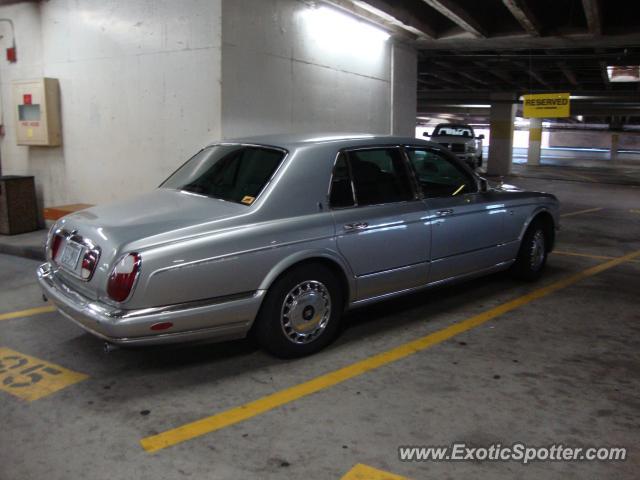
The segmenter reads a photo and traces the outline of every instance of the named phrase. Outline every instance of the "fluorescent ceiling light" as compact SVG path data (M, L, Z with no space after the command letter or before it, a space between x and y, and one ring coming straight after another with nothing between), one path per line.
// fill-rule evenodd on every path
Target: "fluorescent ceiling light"
M368 23L361 21L350 15L326 6L305 9L301 13L307 28L309 35L324 47L341 51L345 49L368 50L376 49L390 37L389 33Z
M457 106L464 108L479 108L477 109L484 108L489 108L492 106L489 104L462 104Z
M634 66L607 66L607 71L608 77L610 82L640 82L640 66L636 65Z

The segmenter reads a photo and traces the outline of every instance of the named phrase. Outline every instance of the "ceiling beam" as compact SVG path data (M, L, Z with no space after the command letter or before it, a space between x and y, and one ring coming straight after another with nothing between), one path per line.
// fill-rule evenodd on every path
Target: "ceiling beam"
M491 36L490 38L483 39L467 36L456 35L452 36L441 36L435 40L422 39L417 42L418 48L429 49L444 49L455 50L459 52L467 51L490 50L512 51L532 49L552 49L556 48L569 49L600 48L627 48L631 46L640 45L640 30L636 27L620 27L620 31L616 31L600 36L595 36L585 29L566 31L559 30L558 35L534 37L528 34Z
M467 10L450 0L422 0L428 5L446 17L466 31L479 38L484 38L488 37L488 33Z
M442 82L436 81L437 82L428 81L422 78L418 78L418 91L431 91L435 89L445 89L450 88L447 84Z
M514 60L513 64L523 70L532 78L545 87L549 89L555 88L543 78L540 74L536 72L532 69L524 62L515 62Z
M490 85L490 83L480 78L476 75L474 75L456 68L456 67L446 62L440 61L431 61L432 64L444 69L449 73L462 76L476 83L486 86Z
M541 29L540 24L524 0L503 0L504 5L508 8L511 13L529 35L536 37L541 35Z
M576 77L572 70L569 68L565 62L557 62L558 67L567 79L571 85L576 86L578 86L578 82Z
M582 0L583 7L589 30L592 35L598 36L602 35L602 19L600 5L600 0Z
M518 82L514 81L511 75L505 70L500 69L493 66L489 66L485 65L486 71L488 72L505 83L509 85L517 88L520 90L526 90ZM479 65L483 65L482 62L473 62Z
M391 17L401 24L407 29L424 37L433 39L436 38L436 32L434 28L423 20L416 17L414 13L401 5L383 0L365 0L361 3L366 5L361 8L367 9L371 8L374 14L377 14L382 17L387 16Z
M428 71L420 72L419 75L422 76L426 75L437 79L443 82L460 87L465 90L473 90L478 89L474 86L470 85L459 78L456 78L442 72L435 72L430 70Z
M434 53L428 52L423 55L425 59L440 59L444 60L451 59L466 61L470 60L479 60L484 61L491 60L498 61L525 60L529 61L533 63L540 62L546 63L553 60L562 61L568 60L586 62L590 60L615 61L619 64L633 64L629 62L640 61L640 50L627 48L623 50L621 49L615 52L607 52L601 49L593 53L554 53L550 49L543 53L535 53L509 52L503 53L499 52L491 53L461 52L453 50L445 53Z

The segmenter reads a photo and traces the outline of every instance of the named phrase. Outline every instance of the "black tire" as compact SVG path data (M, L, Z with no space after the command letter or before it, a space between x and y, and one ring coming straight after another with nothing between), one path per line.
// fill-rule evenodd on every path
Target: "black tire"
M530 281L534 281L540 278L546 264L550 239L548 234L542 223L534 220L525 233L522 240L517 258L510 271L513 276L519 279Z
M339 281L329 268L320 264L303 264L286 272L274 282L268 291L252 329L252 335L260 346L275 356L282 358L294 358L313 354L328 345L338 333L340 320L342 314L344 294ZM327 298L330 305L327 311Z

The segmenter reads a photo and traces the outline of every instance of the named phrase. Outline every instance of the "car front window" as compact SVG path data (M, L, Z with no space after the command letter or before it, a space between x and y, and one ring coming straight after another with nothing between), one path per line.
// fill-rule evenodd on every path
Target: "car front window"
M175 172L162 184L161 188L174 189L247 205L251 205L269 181L285 157L285 152L267 147L236 145L220 145L206 148L198 153Z
M476 192L477 188L474 179L459 167L438 152L429 150L417 149L408 149L407 153L417 175L419 183L425 197L447 197Z

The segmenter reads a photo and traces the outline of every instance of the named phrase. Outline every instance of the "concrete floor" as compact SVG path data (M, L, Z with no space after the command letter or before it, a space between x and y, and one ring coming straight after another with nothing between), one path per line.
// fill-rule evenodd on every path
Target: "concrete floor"
M564 254L551 255L545 277L537 284L519 283L502 274L385 303L351 313L345 331L334 345L315 356L294 361L278 361L245 342L115 352L106 356L97 341L54 312L0 321L0 345L88 375L87 379L30 403L0 390L0 479L223 479L340 478L358 463L414 479L439 478L534 479L637 478L640 465L640 316L638 312L640 262L624 263L534 301L431 348L224 429L149 455L139 445L140 439L225 410L300 383L453 324L607 260ZM558 252L617 257L640 249L640 189L633 186L515 177L507 182L554 193L561 199L563 213L602 209L564 217L557 245ZM458 441L481 446L522 442L532 445L626 446L630 457L619 463L496 463L492 462L410 463L398 461L398 445L445 445ZM34 279L35 261L0 255L0 313L42 306Z

